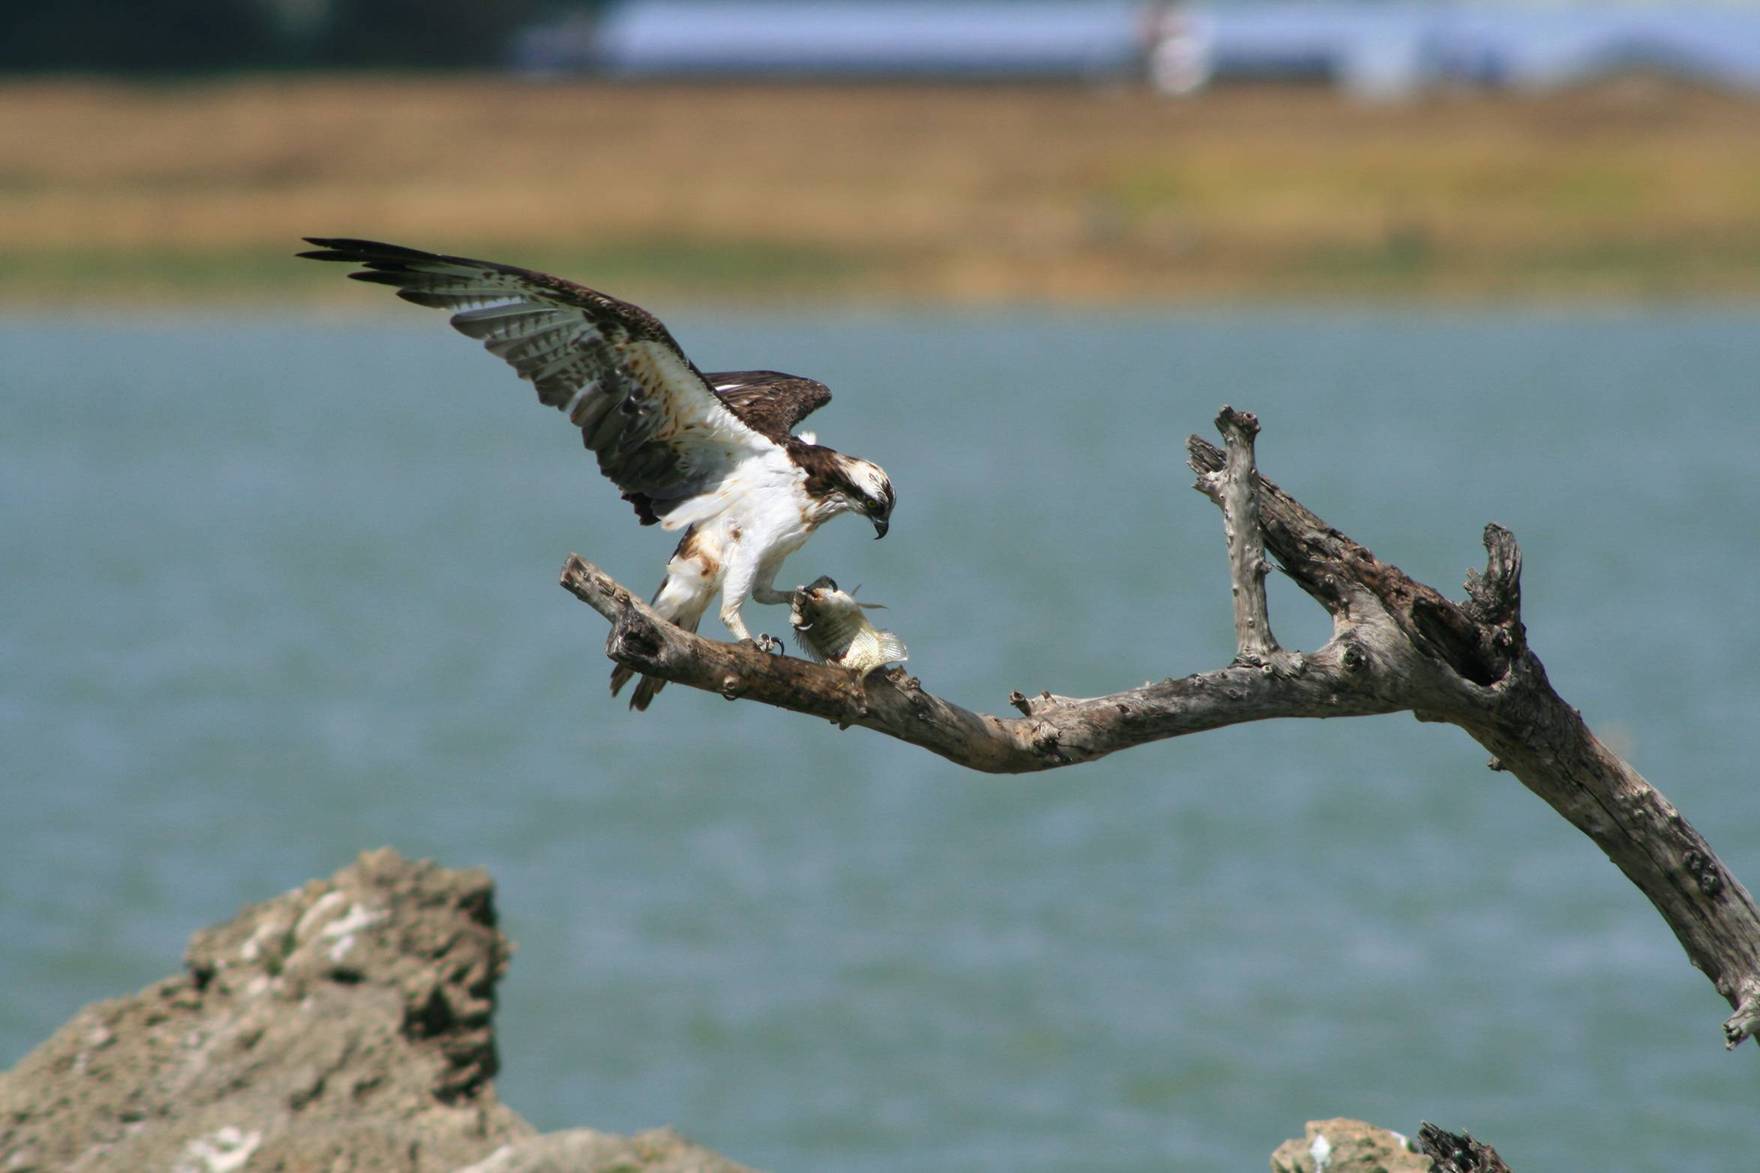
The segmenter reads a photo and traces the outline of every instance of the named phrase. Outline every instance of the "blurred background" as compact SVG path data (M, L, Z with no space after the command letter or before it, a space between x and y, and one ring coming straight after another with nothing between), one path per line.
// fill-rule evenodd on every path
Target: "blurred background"
M0 1063L12 1063L87 1001L135 989L171 970L189 932L381 845L493 872L518 954L501 994L502 1097L540 1126L632 1130L666 1122L748 1164L781 1171L1254 1169L1307 1119L1351 1114L1410 1131L1424 1118L1488 1138L1517 1169L1750 1170L1757 1139L1753 1056L1721 1050L1723 1005L1631 884L1457 731L1398 719L1259 725L1168 743L1036 779L982 779L890 741L675 688L639 716L604 695L603 622L553 585L570 549L647 590L671 546L634 519L530 391L432 315L292 256L302 235L355 235L525 264L578 279L655 310L704 368L778 367L825 379L838 398L811 422L825 442L883 463L900 493L888 541L833 524L788 565L786 582L827 573L885 603L927 688L990 712L1015 688L1089 695L1222 664L1233 652L1220 524L1183 469L1183 440L1227 401L1261 414L1263 471L1377 553L1453 595L1492 519L1523 541L1529 632L1559 691L1669 795L1751 885L1760 875L1756 642L1753 441L1760 424L1760 8L1744 4L893 2L442 0L69 0L7 11L0 52L0 789L8 807L0 879ZM1274 581L1272 623L1287 645L1323 642L1324 616Z
M1223 3L1192 7L1103 0L974 0L970 3L638 0L601 6L527 0L174 0L147 6L76 0L11 12L0 55L8 74L0 137L0 297L344 298L332 276L283 264L288 235L394 227L422 241L540 258L633 293L748 302L754 298L1075 302L1320 296L1609 299L1752 296L1760 287L1760 8L1746 5L1499 3Z

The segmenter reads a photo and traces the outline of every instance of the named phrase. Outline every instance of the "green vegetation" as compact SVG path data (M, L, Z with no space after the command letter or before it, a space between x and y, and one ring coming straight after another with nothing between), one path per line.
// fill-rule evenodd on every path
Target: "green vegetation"
M525 84L496 76L266 76L197 83L14 82L0 89L0 303L347 299L333 273L290 262L302 234L360 235L542 267L635 299L1098 302L1224 298L1652 299L1760 297L1760 109L1736 96L1629 83L1549 97L1474 96L1379 107L1313 91L1236 89L1176 102L1148 92L1056 87Z

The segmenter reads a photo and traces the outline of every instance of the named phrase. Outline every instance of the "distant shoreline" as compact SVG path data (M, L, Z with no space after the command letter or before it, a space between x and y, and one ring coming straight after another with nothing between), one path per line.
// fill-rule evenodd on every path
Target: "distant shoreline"
M1760 299L1760 102L1640 77L1553 96L1445 95L1401 105L1369 105L1318 89L1235 89L1178 101L1136 87L528 83L494 75L274 76L136 85L87 79L0 82L0 308L74 304L144 306L343 301L348 286L290 259L302 234L365 235L545 267L632 298L713 303L907 305L1364 302L1517 303L1745 302Z

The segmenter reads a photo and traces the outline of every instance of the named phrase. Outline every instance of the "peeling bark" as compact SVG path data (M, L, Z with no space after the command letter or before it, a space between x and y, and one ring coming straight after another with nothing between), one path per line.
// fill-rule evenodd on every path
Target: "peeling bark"
M753 700L890 735L978 771L1019 774L1075 764L1158 740L1277 717L1338 717L1409 711L1420 720L1457 724L1492 752L1491 767L1508 771L1591 838L1653 903L1697 966L1736 1010L1722 1025L1729 1048L1760 1029L1760 910L1695 829L1641 776L1597 739L1575 711L1554 692L1528 644L1520 613L1521 553L1512 534L1493 524L1485 528L1486 566L1468 576L1465 601L1457 605L1328 525L1253 468L1257 419L1225 407L1217 420L1227 452L1195 436L1187 441L1196 483L1224 512L1238 654L1231 665L1093 698L1012 692L1017 718L978 714L935 696L901 668L867 673L766 654L752 645L714 642L668 623L603 571L573 554L564 566L561 583L612 623L606 655L640 672L738 699ZM1309 653L1281 650L1271 631L1264 586L1267 549L1284 572L1331 615L1332 635L1323 646Z

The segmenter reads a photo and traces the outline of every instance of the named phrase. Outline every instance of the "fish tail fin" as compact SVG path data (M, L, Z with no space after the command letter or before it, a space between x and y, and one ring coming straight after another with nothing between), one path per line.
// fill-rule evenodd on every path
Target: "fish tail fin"
M879 654L884 657L885 662L902 662L908 660L908 653L905 643L895 634L889 631L878 631L876 639Z

